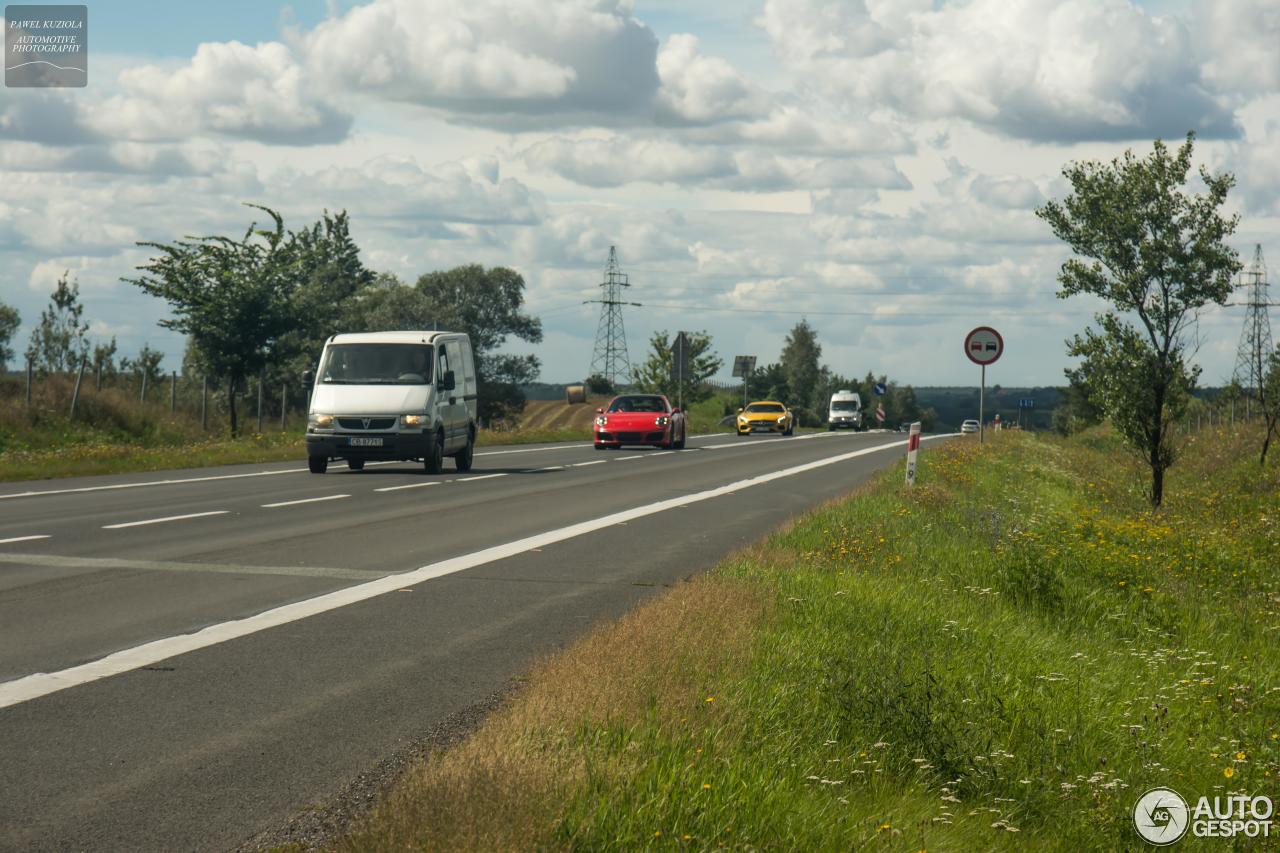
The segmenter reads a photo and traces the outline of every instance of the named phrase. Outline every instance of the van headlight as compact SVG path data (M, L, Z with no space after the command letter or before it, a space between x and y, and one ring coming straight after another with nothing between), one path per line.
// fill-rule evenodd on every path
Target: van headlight
M401 415L401 426L407 429L426 427L427 419L425 415Z
M328 429L332 428L334 420L334 416L329 414L308 413L308 427L315 429Z

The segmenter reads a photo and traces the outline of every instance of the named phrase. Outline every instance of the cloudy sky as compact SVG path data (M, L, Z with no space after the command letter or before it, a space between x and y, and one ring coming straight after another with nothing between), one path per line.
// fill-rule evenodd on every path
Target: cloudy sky
M1065 338L1088 323L1093 302L1055 299L1055 273L1065 253L1031 209L1066 192L1060 168L1071 159L1106 159L1196 130L1198 160L1240 179L1230 204L1243 218L1233 245L1250 257L1256 242L1280 264L1280 8L1271 0L377 0L370 2L114 0L89 4L89 86L82 89L0 89L0 299L21 310L20 351L63 269L78 277L95 338L117 337L124 355L148 343L179 361L182 341L157 325L167 306L120 281L148 256L135 242L243 231L251 219L243 201L270 204L298 228L327 210L347 209L368 266L406 277L467 262L513 266L526 277L529 309L544 319L543 379L578 381L589 366L599 307L591 304L611 244L633 284L625 320L633 361L641 357L654 330L706 329L728 363L738 353L775 361L786 332L804 316L817 328L827 364L844 374L884 373L917 385L976 384L977 370L961 354L964 332L984 322L1002 331L1008 351L988 380L1008 385L1061 384ZM1241 307L1205 311L1197 357L1209 385L1228 379L1243 319Z

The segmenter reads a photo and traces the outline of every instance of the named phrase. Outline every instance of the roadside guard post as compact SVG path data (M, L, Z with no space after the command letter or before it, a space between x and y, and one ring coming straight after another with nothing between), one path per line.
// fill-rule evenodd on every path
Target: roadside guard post
M995 362L1003 353L1003 340L998 331L988 326L980 326L971 331L966 337L964 347L966 356L973 362L981 366L981 373L979 407L979 442L984 440L985 422L984 418L985 386L985 366Z
M917 455L921 438L921 422L913 422L910 426L907 447L906 482L907 486L913 486L915 481Z

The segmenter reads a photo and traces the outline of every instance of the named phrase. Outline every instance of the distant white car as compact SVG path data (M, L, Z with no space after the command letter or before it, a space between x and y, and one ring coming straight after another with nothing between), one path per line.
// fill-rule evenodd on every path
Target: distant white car
M960 429L961 433L978 433L980 428L979 422L975 419L969 419L962 422Z

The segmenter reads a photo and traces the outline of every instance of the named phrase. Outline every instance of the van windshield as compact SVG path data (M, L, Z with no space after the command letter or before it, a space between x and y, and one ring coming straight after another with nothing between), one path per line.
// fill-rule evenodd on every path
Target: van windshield
M432 374L432 347L412 344L354 343L332 345L326 349L319 373L321 382L329 384L375 384L420 385L430 383Z
M853 400L833 400L830 405L831 411L850 412L856 412L859 408L858 402Z

